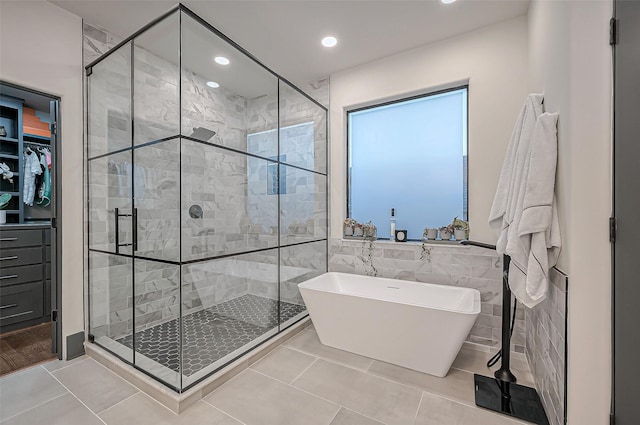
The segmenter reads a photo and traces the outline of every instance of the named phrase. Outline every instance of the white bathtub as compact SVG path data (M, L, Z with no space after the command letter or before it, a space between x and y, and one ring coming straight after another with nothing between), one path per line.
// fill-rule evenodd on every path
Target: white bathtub
M480 292L474 289L413 282L341 273L330 272L311 279L298 285L321 342L326 345L440 377L446 375L480 312Z

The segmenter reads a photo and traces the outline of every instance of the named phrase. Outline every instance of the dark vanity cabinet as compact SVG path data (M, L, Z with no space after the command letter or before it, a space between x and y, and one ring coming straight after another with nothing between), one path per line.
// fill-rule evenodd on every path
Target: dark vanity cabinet
M51 310L51 230L46 226L25 226L0 226L0 333L6 332L49 321Z

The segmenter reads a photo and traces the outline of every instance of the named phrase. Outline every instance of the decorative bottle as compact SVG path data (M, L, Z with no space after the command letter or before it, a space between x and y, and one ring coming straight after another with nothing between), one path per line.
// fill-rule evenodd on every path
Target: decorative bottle
M395 231L396 227L395 210L393 207L391 210L390 229L390 241L395 241Z

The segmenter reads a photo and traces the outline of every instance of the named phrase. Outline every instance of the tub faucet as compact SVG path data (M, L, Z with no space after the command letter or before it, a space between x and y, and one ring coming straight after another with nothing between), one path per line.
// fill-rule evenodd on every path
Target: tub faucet
M480 242L472 241L468 240L464 240L459 243L462 245L467 245L480 247L493 250L496 250L496 246Z

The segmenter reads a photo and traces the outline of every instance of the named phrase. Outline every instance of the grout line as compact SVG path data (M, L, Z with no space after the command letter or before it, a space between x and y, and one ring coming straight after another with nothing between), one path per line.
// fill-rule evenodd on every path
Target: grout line
M430 390L426 390L426 389L413 384L408 383L395 380L369 371L365 371L341 364L330 359L320 358L321 360L341 366L349 368L359 372L364 373L376 378L382 379L382 380L414 390L422 392L426 392L430 394L444 398L451 401L466 405L471 406L471 404L450 398L447 396L442 395L438 393L434 393ZM420 373L422 372L413 371L416 373ZM444 378L437 378L440 379L446 379Z
M102 414L107 411L118 405L131 398L141 393L141 391L137 391L137 392L116 403L115 404L104 409L98 413L95 414L97 415Z
M256 370L252 370L252 372L254 372L260 375L267 377L271 379L279 382L286 385L290 385L287 382L280 379L266 374L262 372Z
M385 425L389 425L379 420L373 418L369 416L363 414L352 409L348 408L344 406L340 406L344 409L350 411L359 415L365 417L374 421L380 424Z
M376 374L370 371L371 366L375 363L376 359L371 359L371 364L364 370L342 363L338 361L300 350L294 347L287 346L287 348L309 355L316 357L316 360L309 366L289 384L292 387L322 399L323 398L292 385L299 377L315 363L319 360L321 360L351 369L389 382L416 390L422 393L426 392L426 393L460 404L476 408L475 405L464 401L454 399L449 397L415 385L399 381ZM285 382L278 379L252 369L252 370L270 378L274 379L280 382ZM467 373L474 373L471 372L455 368L451 368ZM310 331L308 328L299 333ZM325 400L330 402L336 404L329 400ZM355 412L360 414L360 412Z
M18 416L27 412L43 405L53 400L55 400L69 394L68 389L67 392L54 397L48 400L42 402L30 407L27 409L23 411L19 412L0 421L1 422L3 423Z
M165 409L171 414L175 416L179 416L179 413L176 413L162 403L143 391L139 391L139 392L127 398L131 398L139 394L149 399L153 402ZM114 405L100 412L102 415L105 411L110 409L110 408L116 406ZM117 404L121 403L123 400L120 402L116 403Z
M299 387L295 386L291 384L287 384L294 389L307 394L314 397L340 407L344 407L345 409L350 410L360 415L377 422L381 422L378 420L373 418L362 413L346 407L338 403L324 398L316 394L310 392Z
M414 417L413 423L416 424L417 419L420 409L423 399L425 392L426 391L422 391L419 403L417 408L416 413Z
M328 425L331 425L336 418L342 408L342 406L338 405L338 408L336 412L329 422L328 421Z
M298 387L291 384L288 384L282 381L265 374L257 371L253 371L268 378L284 384L289 387L293 389L301 392L311 396L315 398L319 399L336 406L342 407L341 405L333 401L327 399Z
M238 422L243 425L247 425L245 423L241 421L237 418L233 416L219 408L208 402L203 399L200 400L204 402L204 403L219 411L223 414L230 417Z
M312 367L319 359L319 357L316 357L307 367L303 369L303 371L298 374L290 383L286 383L288 384L291 384L301 377L304 373Z
M339 412L341 407L351 411L381 424L386 425L382 422L355 410L351 409L340 404L336 402L322 397L318 395L301 388L293 385L293 382L296 380L313 365L316 361L321 359L318 358L294 379L291 383L287 383L279 379L254 370L254 372L276 381L284 384L293 389L309 395L313 397L324 401L339 407L338 411L332 420L333 421Z
M91 358L87 355L83 355L87 357L79 361L74 362L75 359L73 359L67 362L73 362L73 363L72 364L68 364L52 371L50 371L44 367L44 364L40 365L49 373L52 374L67 368L75 365L80 364L90 359Z
M455 399L449 396L425 390L422 390L424 393L441 398L454 403L480 410L481 409L477 407L474 402L469 402L458 400Z
M352 353L348 353L368 359L372 361L368 367L362 368L347 364L334 359L330 359L326 357L308 351L304 351L296 347L287 346L284 348L290 349L297 352L323 360L352 369L362 372L367 372L369 368L373 365L375 359L369 359L369 358ZM332 346L328 348L333 348Z
M203 400L216 392L237 378L251 368L247 365L247 367L246 367L235 375L225 382L221 384L216 388L205 396L204 396L200 399Z
M89 356L87 360L92 360L94 363L103 368L108 372L116 377L120 380L133 387L138 390L138 392L146 393L141 389L120 375L115 371L111 369L107 366L103 364L95 359ZM56 371L52 372L49 373L53 373L58 371ZM78 362L81 363L83 362Z
M126 398L107 408L100 411L100 414L104 413L107 410L138 394L142 394L155 402L160 405L174 415L178 415L168 407L126 379L121 376L113 370L105 365L89 356L86 357L88 358L80 362L74 364L79 364L89 360L91 360L97 365L105 369L109 373L113 375L120 380L129 385L137 390L137 392ZM53 376L53 373L57 371L51 372L47 371ZM94 415L98 416L98 413L94 413ZM75 396L70 390L67 390L71 393ZM64 368L68 367L74 365L69 365ZM55 375L53 379L57 379ZM94 412L90 409L89 409L92 413Z
M104 424L107 425L105 421L101 418L81 400L72 392L70 391L68 387L63 384L59 379L52 374L50 375L55 379L79 402L92 414L100 421Z
M42 367L45 363L41 362L33 364L29 365L28 365L20 369L15 369L17 370L10 371L0 376L0 381L2 381L7 378L11 376L14 376L20 373L25 372L36 369Z

